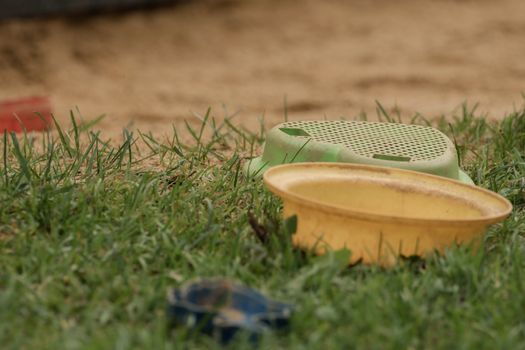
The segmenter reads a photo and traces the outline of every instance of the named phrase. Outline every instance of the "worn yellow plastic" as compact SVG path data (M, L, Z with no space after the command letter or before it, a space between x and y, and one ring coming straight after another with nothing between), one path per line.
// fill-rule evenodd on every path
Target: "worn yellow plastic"
M488 226L501 221L512 211L512 205L508 200L494 192L447 178L413 171L367 165L340 163L295 163L273 167L264 173L264 182L270 191L282 198L284 218L297 214L297 230L293 237L294 245L313 250L320 255L330 249L336 250L346 248L352 251L350 263L361 261L368 264L375 263L386 266L394 264L402 256L426 256L435 251L442 252L451 245L472 243L476 247Z

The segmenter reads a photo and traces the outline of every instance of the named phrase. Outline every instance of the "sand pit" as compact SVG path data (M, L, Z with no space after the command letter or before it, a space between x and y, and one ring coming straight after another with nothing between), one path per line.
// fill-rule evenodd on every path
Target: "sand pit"
M104 113L109 115L99 126L115 132L127 126L156 131L166 130L166 125L192 116L192 112L203 113L210 105L217 115L224 115L224 104L230 113L241 109L240 121L247 125L254 124L263 113L269 125L283 120L283 100L286 95L291 119L352 118L362 111L375 113L375 99L390 107L397 105L405 116L418 111L429 117L451 112L465 101L480 103L480 110L495 118L522 104L525 85L525 2L521 0L488 1L446 0L427 1L407 0L394 1L384 0L225 0L203 1L195 0L190 3L148 11L69 19L16 20L0 23L0 98L7 98L37 94L50 94L59 119L67 121L69 109L78 106L86 119Z

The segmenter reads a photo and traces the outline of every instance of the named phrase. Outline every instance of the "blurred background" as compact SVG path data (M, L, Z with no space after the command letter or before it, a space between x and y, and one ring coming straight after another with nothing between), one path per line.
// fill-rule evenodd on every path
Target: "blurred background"
M85 118L90 119L104 113L108 115L100 125L112 131L131 126L154 131L165 131L166 126L198 113L203 114L210 105L217 116L241 111L238 121L248 126L258 123L257 118L264 115L269 125L283 120L283 107L285 99L291 119L353 118L363 111L375 115L376 99L389 109L396 108L407 117L417 111L430 118L451 112L467 101L492 118L497 118L521 105L525 88L525 1L521 0L321 0L51 0L0 0L0 100L37 95L49 96L59 119L66 121L70 109L79 108Z

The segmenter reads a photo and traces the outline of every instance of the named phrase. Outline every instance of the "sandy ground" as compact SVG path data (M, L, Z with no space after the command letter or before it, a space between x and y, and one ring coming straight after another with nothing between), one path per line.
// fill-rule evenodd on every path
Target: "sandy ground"
M396 0L195 0L189 3L150 11L67 19L19 20L0 23L0 99L37 94L50 95L59 119L68 120L68 110L77 106L88 119L103 113L109 114L100 126L115 131L127 126L156 131L166 130L166 125L205 111L210 105L217 115L224 115L224 104L229 113L241 110L240 122L252 126L263 113L269 125L283 120L283 100L286 95L291 119L352 118L362 111L375 113L375 99L390 107L397 105L405 116L418 111L429 117L451 112L465 101L480 103L480 110L496 118L522 104L525 87L525 1L521 0Z

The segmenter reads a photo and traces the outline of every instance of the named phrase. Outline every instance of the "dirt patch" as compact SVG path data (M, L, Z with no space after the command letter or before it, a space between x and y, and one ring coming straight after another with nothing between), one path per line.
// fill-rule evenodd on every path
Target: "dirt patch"
M375 113L375 99L388 106L398 106L402 113L408 114L418 111L430 117L450 112L464 101L479 102L481 110L496 118L522 104L521 92L525 91L525 2L521 0L486 1L348 0L226 0L202 1L196 0L188 4L141 12L83 18L12 21L0 23L0 97L7 98L33 94L50 94L60 119L67 121L69 109L78 106L87 119L105 113L109 114L100 126L116 132L125 126L164 132L167 123L179 123L182 118L192 117L192 112L204 113L210 105L217 115L243 110L240 121L248 125L258 125L258 117L264 115L270 125L283 120L283 102L286 97L290 119L312 119L352 117L363 111Z

